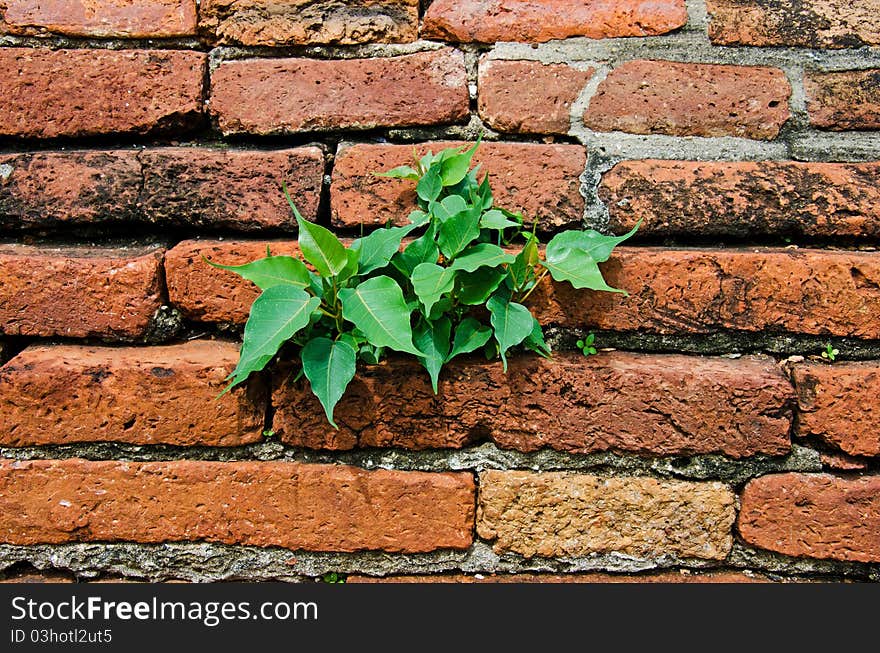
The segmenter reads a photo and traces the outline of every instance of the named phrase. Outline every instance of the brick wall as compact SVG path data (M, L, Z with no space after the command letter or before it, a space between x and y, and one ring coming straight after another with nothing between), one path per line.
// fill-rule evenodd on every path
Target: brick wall
M617 0L613 2L456 0L360 0L355 2L140 0L92 3L5 0L0 6L0 500L0 575L13 580L94 578L311 580L333 571L351 580L650 582L880 579L880 102L880 1ZM486 141L477 154L501 203L537 219L544 235L578 225L620 234L642 219L642 229L603 266L609 282L631 294L601 296L547 283L530 298L557 352L550 361L519 353L505 376L498 365L465 358L445 371L436 397L420 367L401 359L361 370L336 411L339 431L328 428L318 404L283 364L215 402L232 367L255 287L204 263L202 255L229 264L296 250L295 225L279 190L286 181L302 212L346 237L406 216L414 195L406 183L371 176L431 147L473 140L483 131ZM592 330L602 352L584 358L573 342ZM840 351L834 364L818 355L829 345Z

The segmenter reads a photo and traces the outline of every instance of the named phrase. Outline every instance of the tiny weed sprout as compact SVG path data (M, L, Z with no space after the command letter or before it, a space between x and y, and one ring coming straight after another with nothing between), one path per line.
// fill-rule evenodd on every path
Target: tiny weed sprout
M551 355L540 325L525 303L546 277L583 289L622 293L605 282L598 264L608 260L614 247L634 234L639 225L623 236L608 236L592 230L570 230L556 234L541 252L535 224L527 226L521 214L495 206L488 178L470 165L480 141L471 147L450 148L415 158L412 166L399 166L376 176L414 182L418 202L404 226L384 226L346 245L327 229L303 219L285 188L284 192L298 224L298 240L302 258L273 255L239 266L210 265L235 272L258 286L262 292L251 307L238 362L226 391L266 367L286 344L285 353L299 357L300 375L305 377L331 425L335 427L334 410L356 372L357 363L376 364L390 351L415 356L427 371L436 394L442 367L457 356L482 350L488 359L500 358L506 372L510 350L518 346L546 357ZM592 334L582 347L585 353L595 353Z
M586 356L593 355L597 353L595 346L594 348L595 334L590 332L586 337L587 338L577 340L576 345L583 353Z
M840 352L829 343L826 346L825 350L821 352L821 356L829 361L834 362L837 356Z

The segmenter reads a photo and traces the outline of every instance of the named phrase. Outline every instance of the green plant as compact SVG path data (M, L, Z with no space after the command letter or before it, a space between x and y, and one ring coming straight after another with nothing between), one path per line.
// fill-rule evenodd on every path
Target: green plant
M576 345L583 353L586 356L597 354L597 350L594 346L595 334L591 332L583 339L576 340Z
M327 572L321 576L321 582L329 584L342 584L346 583L346 576L342 574L335 572Z
M829 342L826 346L825 350L821 352L821 356L829 361L834 362L836 358L836 356L840 353L838 349L834 348Z
M250 309L237 368L229 375L229 388L245 381L249 375L263 369L286 343L292 343L292 356L298 355L304 375L334 428L333 410L355 374L357 362L378 363L389 349L416 357L426 369L436 394L441 367L457 356L482 349L488 359L500 357L506 372L508 351L518 344L545 357L550 355L540 324L524 304L547 275L578 288L624 293L607 285L597 265L609 258L614 247L631 236L637 227L623 236L607 236L591 230L567 230L551 238L542 257L535 229L526 230L522 215L495 206L487 175L479 180L479 166L471 169L472 159L480 140L471 148L450 148L415 159L413 166L401 166L378 176L414 181L419 202L405 226L385 226L345 246L332 232L303 218L283 188L299 228L299 246L304 259L267 253L267 257L239 266L211 265L237 273L263 290Z

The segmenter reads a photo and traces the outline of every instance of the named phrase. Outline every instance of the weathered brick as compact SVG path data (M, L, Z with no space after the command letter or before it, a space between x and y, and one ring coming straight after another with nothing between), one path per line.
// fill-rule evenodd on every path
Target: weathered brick
M399 359L361 368L333 413L340 430L328 426L318 403L304 382L292 382L286 369L278 370L273 401L275 410L273 428L287 444L322 449L347 449L355 447L457 448L486 438L505 448L531 452L545 447L572 453L591 453L610 450L653 455L722 453L737 458L761 453L774 455L788 452L792 394L789 382L771 360L757 358L725 359L670 355L649 355L618 352L586 358L579 354L558 354L550 361L530 354L512 358L506 375L499 363L470 358L453 361L442 373L438 396L434 395L425 372L417 363Z
M826 474L787 473L762 476L749 482L742 493L738 529L745 541L755 546L791 556L862 562L880 562L880 477L874 476L846 479Z
M570 128L570 111L571 107L595 69L580 70L565 64L545 64L533 61L515 61L493 60L484 55L479 67L478 94L479 113L484 122L493 129L504 132L547 134L567 134Z
M862 471L868 469L868 464L867 459L854 458L840 453L829 453L821 452L820 459L824 470L849 471Z
M247 391L237 389L217 399L227 384L223 382L238 362L238 347L230 343L211 341L192 341L180 345L148 347L30 346L0 368L0 445L23 446L85 442L123 442L135 444L152 444L222 446L246 444L260 440L265 416L265 393L255 384Z
M0 120L0 136L35 138L67 137L132 132L141 134L173 130L178 133L199 123L203 109L202 91L206 54L198 52L163 50L57 50L22 48L0 48L0 96L5 98L4 110Z
M502 143L488 142L481 144L474 158L474 164L483 164L481 170L489 174L496 205L524 213L529 223L536 218L542 228L548 229L582 224L584 200L579 191L580 183L586 160L585 149L579 145ZM415 184L411 181L377 178L373 173L388 170L400 164L412 164L413 150L412 145L360 144L340 150L336 158L331 189L332 220L335 226L382 225L389 221L399 224L405 224L409 214L416 205ZM461 142L432 142L418 145L415 150L420 156L430 149L435 152L447 147L466 145Z
M880 163L806 163L789 161L733 162L637 160L620 162L603 176L598 194L608 207L611 218L609 228L616 233L627 232L642 218L639 234L659 236L730 236L750 238L757 234L821 237L880 237Z
M156 148L143 150L139 155L143 165L143 186L139 208L145 219L151 222L218 228L222 227L244 231L271 229L293 230L297 224L282 192L282 184L286 182L291 197L304 217L314 220L317 213L324 172L323 153L317 146L272 151L193 148Z
M648 559L663 556L720 560L726 557L732 546L731 528L735 519L734 494L726 485L716 482L697 483L638 477L604 477L566 472L487 471L480 475L477 520L477 531L480 537L490 540L497 552L513 552L528 557L570 557L614 553Z
M211 110L224 134L247 133L264 135L345 128L365 129L378 127L426 125L452 123L466 119L468 112L467 77L462 54L451 50L440 50L386 58L334 60L299 59L255 59L223 62L212 74Z
M757 139L774 139L790 115L788 104L791 88L783 72L776 68L638 60L624 63L611 71L599 85L583 117L585 126L596 131L620 131L638 134L665 134L679 136L736 136Z
M163 250L159 248L59 247L0 244L0 332L9 335L82 337L98 337L110 339L133 339L143 337L150 326L152 317L163 302L161 271Z
M578 36L601 38L632 36L650 36L666 33L684 25L688 19L684 0L617 0L613 3L585 2L576 0L434 0L426 12L422 29L422 37L459 42L478 42L515 41L540 42Z
M813 72L805 75L804 82L810 123L819 128L835 130L870 129L880 129L880 69L823 73Z
M860 456L880 456L880 362L867 362L837 363L833 365L807 363L796 365L792 371L798 398L798 435L802 437L815 436L851 455Z
M0 579L0 583L7 583L26 584L37 583L41 584L46 583L74 583L78 580L72 575L57 571L36 571L29 573L22 573L4 574Z
M677 571L655 573L639 574L583 573L559 574L541 573L521 573L474 575L455 574L451 575L415 575L376 577L356 575L347 576L346 583L354 584L397 583L415 584L428 583L458 584L463 583L530 583L534 584L559 583L600 583L604 584L657 583L681 583L692 584L729 583L764 583L771 582L766 577L750 572L721 571L701 573ZM0 581L1 582L28 582L26 581Z
M716 45L797 46L816 48L838 48L880 44L880 15L877 0L861 0L857 2L846 0L775 0L771 2L763 0L707 0L707 8L710 15L709 37Z
M220 43L235 43L258 46L302 45L307 44L354 44L376 42L412 42L418 37L418 0L358 0L343 2L336 0L283 0L279 1L257 0L203 0L200 6L200 29L216 37Z
M127 0L112 2L84 2L80 0L4 0L0 10L0 33L31 35L61 34L75 36L96 37L164 38L194 35L196 30L196 0Z
M152 543L179 541L202 541L323 551L380 550L390 552L424 552L440 549L465 549L473 542L474 504L474 479L467 473L429 473L382 470L367 471L347 466L272 462L245 462L183 461L144 463L72 460L0 461L0 510L5 517L0 527L0 541L10 544L125 541Z

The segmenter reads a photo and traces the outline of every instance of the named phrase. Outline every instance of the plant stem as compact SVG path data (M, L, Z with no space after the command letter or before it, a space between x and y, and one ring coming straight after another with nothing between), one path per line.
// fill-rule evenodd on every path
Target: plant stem
M524 296L519 299L519 302L525 302L532 293L549 273L548 269L544 269L536 278L533 286L526 292Z

